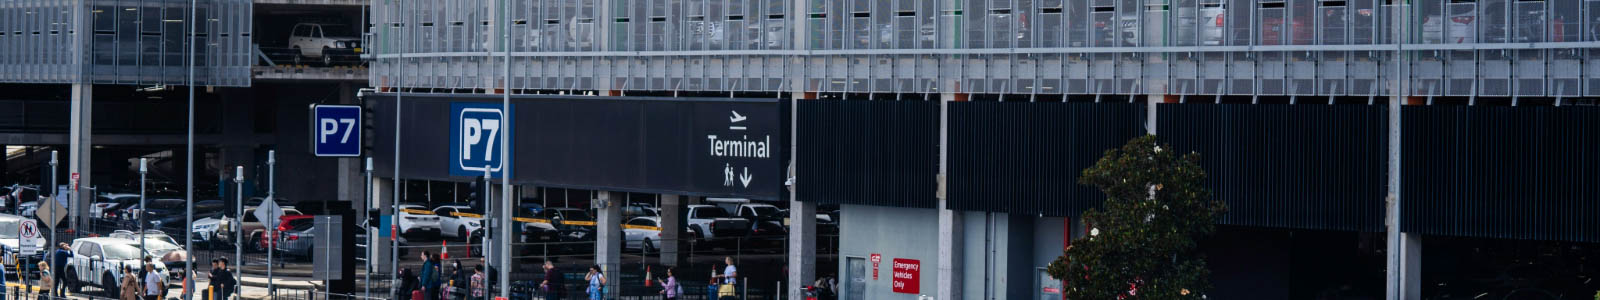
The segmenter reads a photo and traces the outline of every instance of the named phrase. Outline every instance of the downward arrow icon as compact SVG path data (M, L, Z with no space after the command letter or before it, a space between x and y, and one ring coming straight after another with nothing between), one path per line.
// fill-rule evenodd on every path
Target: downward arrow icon
M744 167L742 173L739 178L743 186L747 188L750 182L753 178L749 172L748 167Z

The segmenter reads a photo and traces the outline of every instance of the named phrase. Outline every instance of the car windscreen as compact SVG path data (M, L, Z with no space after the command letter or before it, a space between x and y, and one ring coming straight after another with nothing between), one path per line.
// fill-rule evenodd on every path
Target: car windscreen
M324 37L352 37L356 35L351 32L350 27L342 25L337 25L323 24L319 26L322 28Z
M19 222L12 220L6 221L0 221L0 238L4 238L9 239L18 238Z
M562 211L562 217L564 217L563 221L592 221L595 219L586 212L579 210L566 210Z
M160 199L148 202L150 209L175 209L184 208L186 204L186 201L181 199Z
M778 208L769 206L754 206L750 207L756 212L758 216L767 217L776 217L781 214Z
M102 246L104 254L103 258L107 260L131 260L140 258L139 252L140 253L139 249L133 246L124 244L111 244Z
M722 209L713 207L707 207L705 208L701 208L696 210L696 215L693 217L700 218L721 218L728 217L727 212Z

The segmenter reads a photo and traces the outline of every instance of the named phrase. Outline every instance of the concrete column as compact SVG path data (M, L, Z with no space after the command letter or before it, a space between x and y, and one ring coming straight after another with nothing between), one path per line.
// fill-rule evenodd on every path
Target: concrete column
M376 231L370 235L372 250L369 257L374 262L375 272L386 275L392 272L394 266L389 263L391 259L392 243L389 237L377 234L389 229L381 227L382 223L368 225ZM394 215L392 194L395 181L389 178L374 178L373 181L370 202L380 213L383 219L389 219Z
M87 188L93 187L91 179L92 125L92 101L93 97L92 84L71 84L69 151L68 161L64 162L68 168L68 174L79 174L78 186L84 189L74 194L76 198L72 199L70 209L77 223L76 227L87 228L90 218L80 217L87 213L88 204L95 198L92 191ZM63 184L71 184L70 176L66 179Z
M659 260L662 265L669 266L678 266L679 250L686 222L683 213L684 197L679 195L663 194L660 201L660 219L661 233L660 240L654 243L659 249Z
M937 273L937 287L934 292L937 299L959 299L962 294L961 281L963 258L962 222L960 212L948 209L947 187L947 165L943 162L948 161L948 103L957 100L957 95L950 93L942 93L940 97L940 144L939 148L940 158L937 178L938 190L936 194L938 201L939 225Z
M621 223L623 222L621 214L621 201L612 192L604 191L598 191L593 205L598 206L597 213L595 256L596 265L599 265L607 276L613 292L608 298L614 298L619 285L622 244L622 238Z
M1157 105L1161 103L1165 103L1167 96L1165 95L1148 95L1146 102L1146 116L1145 128L1147 134L1157 134L1156 125L1157 127Z
M788 246L789 280L788 291L789 299L804 299L799 287L811 284L816 278L816 213L817 209L815 202L806 202L791 200L790 205L789 241Z
M361 189L365 186L362 165L363 158L357 157L338 158L336 163L337 199L341 201L351 201L351 208L363 209L363 204L356 200L365 196ZM340 83L339 88L339 104L354 105L358 104L355 98L355 89L350 83ZM284 188L280 184L278 188Z

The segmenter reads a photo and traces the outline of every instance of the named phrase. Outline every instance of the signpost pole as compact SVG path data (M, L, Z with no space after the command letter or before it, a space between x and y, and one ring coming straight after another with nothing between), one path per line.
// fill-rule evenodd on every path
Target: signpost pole
M482 198L486 215L492 212L493 204L492 190L490 166L485 165L484 170L484 193ZM492 230L487 226L481 229L484 233L481 242L481 254L486 264L504 269L504 265L499 263L491 258L490 244L491 240L488 233ZM485 298L492 297L493 293L485 293ZM495 279L503 281L506 279L502 277ZM488 282L484 285L487 289ZM485 221L485 225L490 224Z
M236 166L236 170L235 174L234 181L236 185L236 202L242 205L243 203L242 182L243 184L243 170L242 166ZM242 269L239 269L241 276L242 278ZM269 269L270 267L270 259L269 261ZM270 279L270 273L269 275L269 281ZM239 288L234 290L240 290ZM270 294L270 287L269 292Z
M278 213L279 206L273 205L272 210L273 218L269 220L270 227L266 228L269 233L269 239L267 244L268 258L267 274L269 298L275 298L276 292L274 287L273 268L273 253L275 252L277 235L276 236L277 223L279 222ZM268 162L269 172L268 185L269 191L266 199L275 203L275 150L269 150L268 155ZM240 189L242 192L242 184Z
M372 237L376 236L372 231L373 226L378 224L367 224L364 229L369 231L367 236L370 237L364 243L366 243L366 255L366 266L364 299L372 299L371 294L371 276L374 269L374 264L372 254L376 253L373 248L378 240ZM373 210L372 207L372 191L373 159L368 156L365 161L365 166L364 171L366 178L364 193L363 208L365 208L364 214L371 214ZM363 220L374 220L369 216L364 216Z
M231 236L235 243L235 257L234 264L236 266L235 278L235 282L242 282L242 273L245 263L242 259L242 251L244 248L244 235L242 226L242 222L244 207L244 203L242 197L236 197L236 213L232 219L226 223L230 228ZM236 295L242 297L242 289L235 287L234 291ZM219 226L224 225L219 222Z
M40 187L40 191L50 190L50 197L39 201L37 210L49 209L51 216L43 221L48 222L46 226L51 229L50 238L50 244L44 249L49 255L48 259L52 263L55 261L57 252L47 249L55 249L58 245L56 230L56 220L59 220L56 216L60 211L55 209L56 197L57 197L55 183L58 165L58 151L51 151L50 170L46 176L50 176L50 180L43 181L50 183L50 187ZM56 284L52 283L50 290L52 295L56 294L55 288ZM52 270L52 272L61 272L64 270ZM51 265L52 268L59 266ZM65 295L64 291L60 294Z

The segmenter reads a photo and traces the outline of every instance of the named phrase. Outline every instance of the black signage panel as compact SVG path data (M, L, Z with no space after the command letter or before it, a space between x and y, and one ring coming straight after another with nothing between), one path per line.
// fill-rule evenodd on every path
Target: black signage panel
M512 183L539 186L771 200L783 199L788 158L787 115L783 101L768 99L560 96L526 95L513 97ZM403 96L406 110L402 124L402 178L468 180L447 175L451 161L438 153L448 153L450 139L447 118L452 102L500 102L499 95L412 95ZM387 175L392 157L392 140L393 118L380 118L374 125L379 137L374 146L381 174ZM393 94L378 95L376 107L392 106ZM393 110L378 109L379 115ZM438 124L416 123L409 120Z

